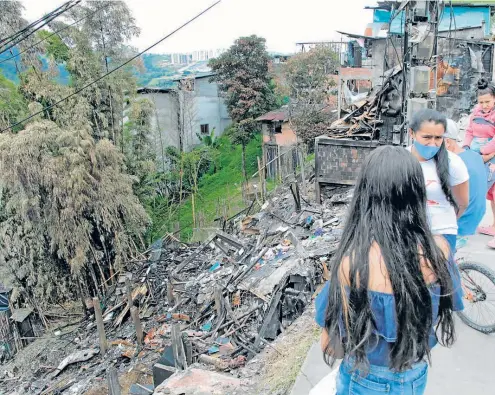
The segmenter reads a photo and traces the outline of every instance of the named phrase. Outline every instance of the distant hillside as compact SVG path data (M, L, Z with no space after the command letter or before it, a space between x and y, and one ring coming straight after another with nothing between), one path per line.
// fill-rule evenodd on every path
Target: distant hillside
M0 54L0 73L6 78L12 81L17 84L19 83L19 80L17 72L17 67L18 67L21 72L24 71L23 65L19 62L18 57L5 61L7 59L13 57L11 52L5 52ZM57 82L65 85L70 82L70 77L64 65L61 64L57 66L58 68L59 74L57 78ZM45 70L48 68L48 62L46 58L42 58L43 66ZM18 55L18 51L15 47L13 50L13 54ZM16 61L18 63L16 68Z
M134 73L138 82L138 86L171 87L174 85L174 80L183 76L192 75L208 71L207 62L198 62L187 65L183 65L171 64L171 56L166 54L145 54L141 57L142 62L140 67L134 67ZM17 84L19 80L16 69L16 64L15 62L16 58L0 63L0 72L8 79ZM65 85L70 83L70 76L64 64L57 65L59 70L58 82ZM0 62L11 57L11 53L0 54ZM42 59L46 68L48 65L46 59ZM22 70L22 66L18 61L18 66ZM16 48L14 54L18 53Z

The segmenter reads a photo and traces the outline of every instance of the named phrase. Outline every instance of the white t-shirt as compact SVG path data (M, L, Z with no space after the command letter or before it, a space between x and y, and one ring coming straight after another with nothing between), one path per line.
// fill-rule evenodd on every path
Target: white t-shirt
M422 168L426 184L427 200L427 214L431 230L433 234L457 234L457 216L454 208L447 199L442 190L436 167L435 159L420 162ZM463 183L469 180L469 176L467 168L462 159L454 153L448 152L449 160L449 185L452 187ZM406 148L411 152L411 147Z

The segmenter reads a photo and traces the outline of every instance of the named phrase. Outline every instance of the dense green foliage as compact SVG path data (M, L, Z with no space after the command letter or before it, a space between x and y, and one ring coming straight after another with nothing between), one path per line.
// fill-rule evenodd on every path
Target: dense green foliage
M28 111L26 101L19 91L18 87L4 77L0 73L0 129L2 129L17 122L27 115ZM15 131L18 131L23 126L15 127Z
M198 190L195 199L195 214L202 213L208 219L210 224L212 219L225 215L232 215L246 207L242 197L242 171L241 146L232 144L227 135L216 139L218 146L210 154L213 159L198 182ZM150 201L147 210L153 222L148 234L148 242L160 237L166 232L174 230L174 223L178 222L182 230L181 235L184 240L190 239L193 234L193 219L192 200L190 195L181 205L171 204L167 198L157 196L154 200ZM258 133L246 146L246 170L249 175L254 174L257 169L257 157L261 155L261 137Z

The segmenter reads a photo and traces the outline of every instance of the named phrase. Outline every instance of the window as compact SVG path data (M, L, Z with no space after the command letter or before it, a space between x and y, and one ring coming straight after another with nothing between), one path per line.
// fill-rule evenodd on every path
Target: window
M201 125L200 126L201 130L201 134L204 135L209 135L209 124L203 124Z
M282 133L282 123L280 122L275 122L270 125L270 132L273 134Z

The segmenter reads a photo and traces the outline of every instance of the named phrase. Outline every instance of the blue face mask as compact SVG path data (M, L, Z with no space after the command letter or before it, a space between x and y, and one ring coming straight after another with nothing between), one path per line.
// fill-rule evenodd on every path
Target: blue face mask
M434 146L427 146L419 143L418 141L414 141L414 146L420 156L426 160L430 160L431 159L437 154L440 149L440 147Z

